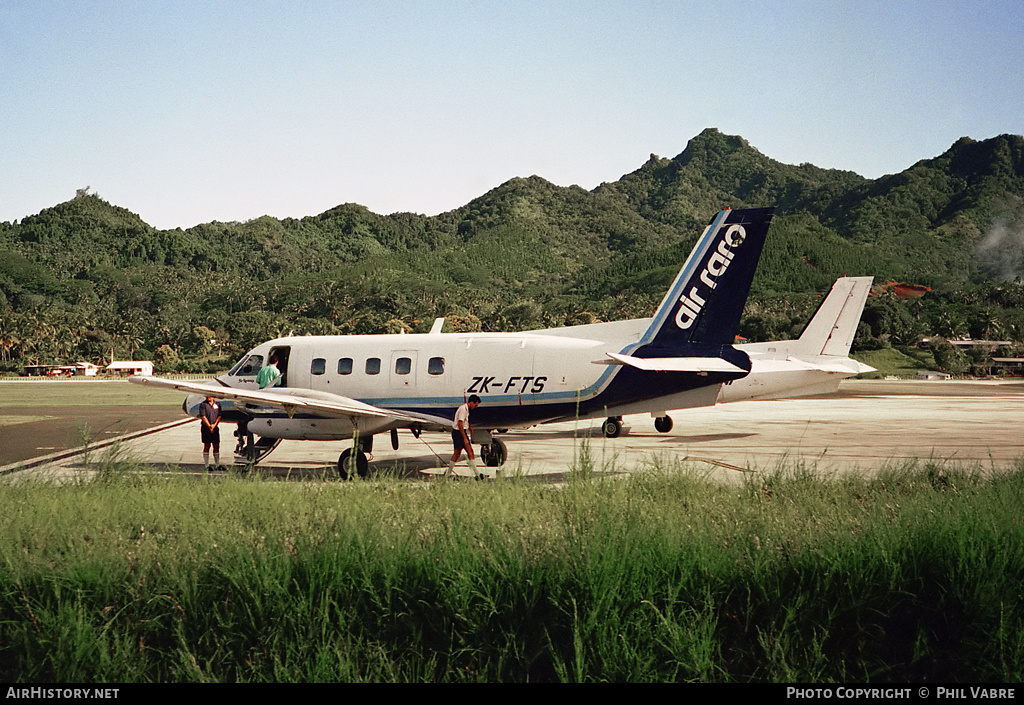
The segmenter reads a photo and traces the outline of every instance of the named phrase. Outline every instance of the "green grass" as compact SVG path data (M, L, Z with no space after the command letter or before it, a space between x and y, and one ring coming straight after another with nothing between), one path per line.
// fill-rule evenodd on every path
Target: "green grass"
M27 381L0 381L0 407L85 406L180 406L184 397L182 392L149 388L130 383L126 380L106 380L102 381L67 379L46 379Z
M563 487L510 478L491 483L380 481L277 483L230 477L222 481L156 478L121 460L100 458L96 482L64 487L29 483L6 487L0 497L0 679L8 682L403 681L1019 681L1024 673L1023 532L1024 466L998 472L922 463L884 470L871 478L845 476L822 481L806 468L748 473L738 486L713 481L665 457L626 477L605 474L582 452Z
M883 349L857 352L851 356L858 361L876 368L876 372L860 375L868 379L877 379L892 375L905 378L916 378L918 372L937 369L934 359L930 351L913 349L907 349L913 354L908 354L894 348Z

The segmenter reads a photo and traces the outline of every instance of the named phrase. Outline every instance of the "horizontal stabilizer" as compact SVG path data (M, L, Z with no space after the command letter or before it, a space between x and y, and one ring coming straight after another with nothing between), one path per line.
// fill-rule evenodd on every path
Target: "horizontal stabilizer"
M808 363L813 368L822 371L832 373L836 373L848 375L852 374L860 374L875 371L875 368L863 364L849 358L842 358L836 361Z
M677 357L655 358L641 358L609 352L608 356L618 363L627 365L644 371L667 372L685 372L704 373L709 372L724 373L739 373L744 374L748 371L721 358L711 357Z

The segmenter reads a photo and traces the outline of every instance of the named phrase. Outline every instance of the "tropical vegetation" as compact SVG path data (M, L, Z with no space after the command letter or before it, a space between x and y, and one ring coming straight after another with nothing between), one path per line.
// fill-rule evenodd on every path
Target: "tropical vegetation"
M922 297L902 300L888 288L869 300L856 346L862 350L917 345L928 336L994 338L1018 344L1024 341L1024 291L1020 277L1024 246L1024 136L1005 135L979 142L963 137L937 158L922 160L901 173L870 180L851 172L781 164L758 152L742 138L707 129L673 159L655 156L634 172L591 190L556 186L536 176L512 179L456 210L432 216L403 213L379 215L352 203L301 219L262 217L243 223L205 223L188 229L156 230L133 213L82 190L73 199L12 223L0 222L0 368L15 371L28 362L100 361L111 358L155 359L164 369L219 370L255 343L279 334L372 333L427 330L435 317L445 316L452 330L517 330L650 315L707 220L722 207L776 206L776 216L739 333L753 341L784 337L797 333L836 276L873 275L879 285L894 281L918 284ZM949 354L950 365L966 363Z

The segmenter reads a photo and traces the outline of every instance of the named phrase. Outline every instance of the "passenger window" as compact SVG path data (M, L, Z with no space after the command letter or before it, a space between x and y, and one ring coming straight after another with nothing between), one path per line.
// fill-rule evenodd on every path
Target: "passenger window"
M326 366L326 360L322 358L316 358L312 360L311 369L311 374L316 375L321 375L325 374Z
M412 363L410 358L402 357L396 360L395 372L399 375L410 375Z
M231 370L230 375L237 376L255 376L263 366L263 359L262 355L251 355L238 363L235 368Z
M428 373L431 375L440 375L444 373L444 369L445 361L443 357L434 357L429 359L428 364Z
M378 358L369 358L366 362L365 368L366 374L371 375L376 375L380 373L381 367L381 360Z
M343 375L348 375L352 373L353 369L353 358L343 358L338 360L338 374Z

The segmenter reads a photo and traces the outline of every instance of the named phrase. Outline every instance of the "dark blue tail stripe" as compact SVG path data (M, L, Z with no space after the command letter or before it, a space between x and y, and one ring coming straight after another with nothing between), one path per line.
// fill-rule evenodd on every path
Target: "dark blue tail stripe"
M774 208L721 211L712 221L699 240L660 306L638 346L656 350L663 356L684 355L695 346L732 345L769 228Z

